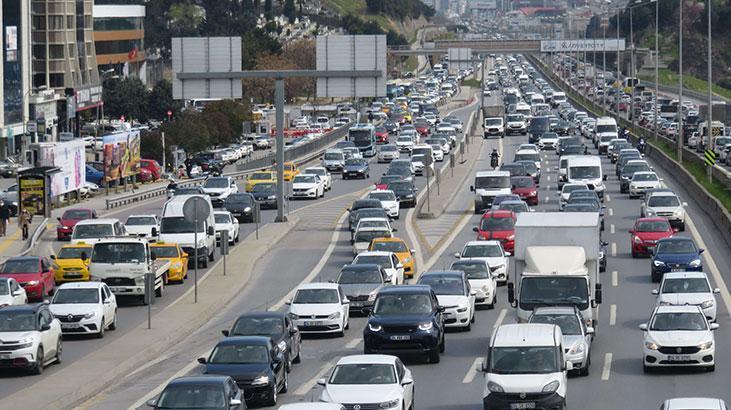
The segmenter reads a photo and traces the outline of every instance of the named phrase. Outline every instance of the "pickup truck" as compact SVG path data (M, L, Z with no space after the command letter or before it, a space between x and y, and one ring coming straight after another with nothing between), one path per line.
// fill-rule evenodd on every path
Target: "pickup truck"
M156 260L155 254L151 250L148 240L144 238L120 237L104 238L95 243L92 252L89 267L89 271L91 280L101 281L107 284L109 288L117 297L124 296L130 296L140 299L143 304L147 303L145 296L145 274L152 272L155 276L154 288L156 297L162 297L171 264L169 260Z

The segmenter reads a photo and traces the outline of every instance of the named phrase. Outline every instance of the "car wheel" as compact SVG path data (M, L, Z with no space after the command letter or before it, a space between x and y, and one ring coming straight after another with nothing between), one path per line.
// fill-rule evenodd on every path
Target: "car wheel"
M647 366L643 364L643 372L647 374L652 372L653 369L652 368Z
M427 361L431 363L439 363L440 361L440 354L438 350L433 350L427 353Z
M201 262L199 262L201 267L205 269L206 268L208 267L208 259L205 259Z
M684 230L685 232L685 223L683 222L679 227L679 231L683 232Z
M62 362L62 357L63 349L62 342L62 338L59 334L59 337L57 343L56 354L55 358L56 364L61 364Z
M444 353L445 351L445 338L443 334L442 336L442 340L440 344L439 345L439 353Z
M297 356L293 358L292 362L296 364L301 362L301 346L298 350Z
M101 319L99 330L97 334L96 335L97 338L103 338L105 333L105 319L103 316Z
M492 300L490 304L487 305L488 309L493 309L495 308L496 298L496 292L494 292Z
M164 282L163 282L158 289L155 290L155 296L158 297L163 297L164 293L164 286L165 286Z
M42 301L46 296L48 296L45 286L46 285L43 285L41 291L40 297Z
M269 398L267 405L272 406L276 405L277 401L278 387L276 383L275 382L270 393Z
M40 375L43 373L44 367L44 351L42 346L39 346L39 347L36 354L36 364L31 371L33 374Z
M661 282L662 277L663 276L655 272L651 272L651 278L653 283L657 283Z
M238 243L240 239L240 235L241 234L237 233L234 239L234 242L237 243Z
M579 371L579 375L583 377L588 376L589 374L589 364L588 361L584 368L583 366Z
M169 283L168 273L165 273L163 276L163 283L164 285L168 285Z
M462 329L467 332L471 331L471 322L467 322L469 323Z
M708 366L705 370L708 372L714 372L715 370L715 363L714 365Z
M632 258L638 258L639 255L633 250L632 249L631 254Z
M287 393L288 389L288 376L286 371L284 374L284 378L281 390L280 392L283 393Z
M117 321L118 317L117 312L115 309L114 316L112 323L109 326L109 330L116 330L117 328Z
M211 253L210 253L208 257L208 261L213 262L215 259L215 251Z

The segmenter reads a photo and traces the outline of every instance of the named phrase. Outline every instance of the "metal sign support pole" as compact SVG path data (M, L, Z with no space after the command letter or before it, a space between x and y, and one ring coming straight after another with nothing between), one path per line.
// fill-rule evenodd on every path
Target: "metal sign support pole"
M194 213L194 245L195 253L194 264L194 303L197 303L198 295L198 291L197 287L198 283L198 263L199 265L198 256L198 234L197 230L198 224L198 208L196 205ZM207 257L207 255L204 256Z
M276 121L276 127L277 131L276 138L276 162L277 184L277 216L274 222L286 222L287 220L284 214L284 163L285 159L284 152L285 150L283 128L284 130L284 81L282 77L276 78L275 93Z
M425 168L426 179L427 197L427 213L430 213L430 193L429 174L429 169L427 168Z

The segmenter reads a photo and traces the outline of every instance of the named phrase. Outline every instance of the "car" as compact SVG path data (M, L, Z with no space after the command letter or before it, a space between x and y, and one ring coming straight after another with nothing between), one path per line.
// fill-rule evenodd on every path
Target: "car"
M530 176L526 168L523 164L515 163L503 163L499 168L500 171L505 171L509 172L510 177L519 176Z
M71 244L62 246L56 255L51 255L50 259L54 261L52 266L54 273L54 278L57 285L65 282L84 281L89 281L89 272L88 268L89 258L91 256L92 246L84 244ZM86 255L86 259L81 258Z
M685 231L685 209L686 203L680 201L680 199L674 192L652 190L647 192L644 199L641 204L640 213L642 217L654 217L654 216L667 218L671 225L681 231Z
M260 183L255 185L251 192L250 192L254 199L255 203L259 205L260 209L277 209L277 187L276 183ZM227 207L226 209L230 211ZM226 207L226 204L223 205Z
M377 159L379 163L385 162L389 162L395 159L399 159L400 155L400 150L398 146L392 144L388 144L380 147L378 152Z
M475 241L470 241L465 244L461 252L455 253L455 258L462 260L482 260L488 263L493 277L495 277L497 282L502 283L507 283L509 270L508 267L510 253L505 252L500 241L494 240L479 240Z
M344 179L360 178L365 179L370 178L369 162L365 159L350 158L345 161L345 164L342 173L343 180Z
M716 322L717 305L715 295L721 292L719 288L712 288L709 280L707 276L704 272L669 272L664 275L660 287L652 291L652 294L657 296L656 302L656 306L671 305L689 305L700 306L707 319L711 322Z
M635 172L630 180L629 189L629 195L630 199L642 196L646 191L651 189L662 188L663 184L662 183L663 179L658 177L655 172L650 172L645 171L641 172Z
M80 220L93 219L97 217L96 210L89 208L76 208L65 210L62 216L57 218L59 223L56 229L57 237L58 240L69 240L71 236L74 227Z
M257 209L257 202L254 195L249 192L242 193L238 192L230 194L223 203L223 209L231 213L232 216L236 219L235 223L242 222L246 222L253 223L257 221L258 214ZM274 201L276 202L276 197Z
M444 308L444 324L446 328L454 327L463 329L467 331L471 330L471 324L475 322L475 299L477 292L472 289L464 271L457 270L455 271L431 271L422 273L419 278L417 284L430 286L436 295L440 306Z
M406 153L410 152L415 144L413 136L408 135L402 135L397 138L395 144L398 148L400 152L404 152Z
M475 292L475 307L485 307L488 309L493 309L497 300L497 282L495 276L492 275L489 265L485 260L477 259L461 259L451 263L450 270L465 271L471 287Z
M729 408L724 400L715 398L693 397L682 397L665 400L660 407L660 410L686 410L690 409L699 410L728 410Z
M125 229L128 235L142 237L151 238L153 239L157 237L159 230L159 223L157 215L151 214L147 215L130 215L125 222Z
M503 201L499 204L495 210L502 210L511 211L516 214L523 212L531 212L535 210L528 207L527 203L522 200L509 200L507 201Z
M147 401L146 405L154 409L167 409L190 408L191 404L197 408L204 408L208 410L247 410L243 391L238 386L234 379L229 376L213 375L198 375L194 376L185 376L174 379L168 383L158 397Z
M320 179L324 182L325 191L330 191L332 188L332 177L329 171L324 167L307 167L302 173L302 175L318 175Z
M238 220L228 211L215 211L214 214L216 237L216 242L221 246L222 231L228 231L228 241L229 245L232 245L239 241L240 227Z
M43 303L8 306L0 309L0 338L3 342L0 346L0 354L3 358L0 362L0 368L25 369L36 375L40 375L48 364L55 362L61 364L63 352L61 326L59 320L53 317L47 304Z
M357 312L361 312L363 308L372 307L378 292L387 284L391 283L384 269L379 264L353 261L353 264L343 266L335 282L340 286L349 301L349 310Z
M370 242L376 238L387 237L392 237L396 229L382 226L372 226L368 227L364 227L355 230L353 237L351 241L353 253L354 257L358 254L367 250L370 244Z
M99 338L103 338L106 329L117 330L117 304L115 296L104 282L91 282L75 282L63 284L57 288L49 305L50 310L54 317L59 320L62 332L72 334L92 334Z
M28 303L28 299L25 291L14 278L0 278L0 309L8 306L21 305ZM2 350L1 346L0 350Z
M144 159L140 159L139 168L148 170L152 177L152 181L158 181L162 176L163 172L163 168L156 160L152 159L146 159L142 158Z
M323 387L319 400L328 403L347 403L348 409L414 409L414 381L411 371L405 367L398 357L387 355L350 355L339 359L328 378L319 379L317 383ZM315 406L308 409L315 410Z
M353 265L368 264L375 264L379 266L383 269L383 278L386 283L396 285L404 283L404 269L398 257L393 252L383 251L365 251L358 254L353 261Z
M559 137L557 133L553 132L545 132L539 137L538 145L541 150L556 150L558 143Z
M238 192L238 187L236 184L234 179L230 177L209 177L203 184L203 191L209 196L214 207L222 207L224 202L228 197L230 195Z
M533 178L525 176L520 176L516 177L511 177L512 193L519 196L521 200L524 200L529 205L537 206L539 203L538 188Z
M402 239L394 237L388 238L376 238L372 240L368 249L369 252L377 251L380 252L390 252L395 254L403 268L403 274L405 278L413 278L416 269L416 265L414 259L415 250L409 248L405 242Z
M350 302L345 295L344 290L336 283L308 283L301 285L297 288L293 300L286 302L289 306L288 314L299 330L303 333L333 333L340 337L344 337L344 332L349 326L349 306Z
M283 177L284 181L288 181L286 182L292 181L293 178L300 173L300 171L296 164L293 162L286 162L283 164L284 170Z
M301 363L301 334L286 312L262 311L255 311L242 314L236 320L231 328L226 330L222 330L222 334L226 337L235 336L265 336L271 338L273 344L276 348L278 352L283 352L287 371L291 371L292 363Z
M0 267L0 277L13 278L23 287L29 299L33 301L41 301L53 293L55 285L54 271L48 258L37 256L17 256L7 259Z
M630 184L634 173L639 172L651 172L652 170L645 160L630 160L623 166L619 175L620 183L620 193L628 193Z
M389 216L394 219L399 219L400 209L400 203L394 192L390 190L374 190L368 194L367 198L371 199L375 199L379 200Z
M325 189L325 182L319 175L307 174L298 174L292 181L292 192L291 199L300 198L306 198L315 199L324 197Z
M680 237L672 237L658 240L652 253L651 264L651 277L653 282L660 282L665 273L677 271L703 271L703 265L701 255L704 250L697 247L692 239Z
M643 343L643 368L646 373L656 368L677 366L700 367L708 371L715 371L715 340L713 331L719 328L718 323L709 323L700 306L694 305L673 306L666 305L655 307L648 323L639 324L640 329L644 332Z
M629 231L630 235L631 253L633 258L650 255L659 240L671 237L676 233L666 218L660 217L650 217L648 218L640 218L636 220L633 226Z
M158 242L150 244L151 254L154 254L156 259L162 261L169 261L170 265L167 278L169 283L182 283L187 277L188 273L189 255L183 251L179 244L173 243Z
M422 285L402 285L383 288L377 295L373 309L364 310L369 314L368 320L363 332L364 348L364 354L392 354L403 355L414 354L424 356L428 362L435 363L440 362L440 355L445 349L444 320L443 314L444 308L440 306L436 295L430 286Z
M505 131L506 135L524 135L527 130L527 123L525 118L523 114L512 113L514 114L508 114L506 118L506 127Z
M202 187L198 186L189 186L187 187L179 187L172 192L172 195L174 196L193 195L206 195Z
M253 188L260 183L272 183L276 184L277 180L277 175L275 171L258 171L253 173L247 177L247 181L245 185L245 192L252 192Z
M515 241L515 223L517 218L514 212L507 210L492 210L484 213L481 218L478 226L472 229L477 233L477 240L496 240L500 241L504 250L511 253L513 252Z
M345 160L352 158L358 159L362 159L363 157L362 153L358 147L346 147L342 149L342 150L345 157Z
M582 376L588 376L591 363L591 347L595 328L587 326L579 310L576 306L553 306L551 307L536 307L530 317L527 323L536 323L553 325L557 325L561 329L563 345L565 352L565 359L571 362L574 370Z
M213 349L208 358L202 357L197 361L205 366L204 374L230 376L240 388L244 388L244 396L248 404L255 404L276 405L279 393L286 393L288 389L288 383L287 368L284 353L278 350L269 336L231 336L220 340Z
M416 207L417 201L417 192L418 190L413 183L413 182L405 180L401 180L397 181L388 182L386 189L392 191L398 199L400 207L407 207L412 208Z

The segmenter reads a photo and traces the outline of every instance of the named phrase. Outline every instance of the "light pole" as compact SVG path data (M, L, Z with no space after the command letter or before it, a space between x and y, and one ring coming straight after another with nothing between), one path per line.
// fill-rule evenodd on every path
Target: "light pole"
M712 83L712 35L711 26L712 22L711 15L711 6L712 0L707 0L706 4L708 8L707 13L708 25L707 30L708 42L707 47L708 81L708 105L707 122L708 142L709 149L714 150L715 146L715 143L712 137L713 104ZM708 166L708 176L710 181L712 177L712 168Z
M683 32L684 28L683 19L683 0L679 0L680 4L679 11L679 82L679 94L678 117L678 126L677 149L678 163L682 163L683 141ZM710 130L709 132L709 141L710 139Z
M607 89L606 85L607 81L606 76L606 30L608 24L608 18L609 17L605 16L602 21L603 37L603 81L604 83L602 87L603 92L602 93L602 109L605 114L606 112L606 95ZM605 17L607 20L604 20Z
M620 38L620 21L621 9L618 4L617 10L616 21L616 39L617 43L616 68L617 69L616 80L618 84L615 94L615 111L619 117L619 111L620 93L622 82L621 84L620 71L621 67L619 42Z
M653 108L654 128L653 126L654 139L656 143L658 139L659 109L658 104L659 82L659 0L653 0L655 3L655 51L655 88Z
M630 44L631 48L630 53L630 75L629 75L631 84L630 107L630 117L632 121L632 130L634 133L635 127L634 102L635 77L634 56L635 52L635 48L633 40L633 8L631 5L630 10ZM637 0L641 2L643 0Z

